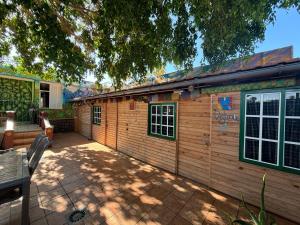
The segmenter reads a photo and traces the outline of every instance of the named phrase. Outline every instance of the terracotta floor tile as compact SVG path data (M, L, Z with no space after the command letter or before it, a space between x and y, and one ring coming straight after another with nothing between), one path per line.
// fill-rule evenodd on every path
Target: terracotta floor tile
M155 198L159 199L161 201L168 196L169 193L170 195L171 191L160 187L155 187L153 188L147 192L148 195Z
M116 214L107 220L105 221L107 225L134 225L138 223L139 219L126 213L121 212L117 214Z
M48 225L47 221L45 217L42 218L33 222L31 222L31 225Z
M50 191L59 187L60 185L58 181L56 180L54 181L43 181L40 183L38 183L38 188L39 192L41 192Z
M61 179L59 179L59 181L61 184L62 185L67 185L67 184L75 182L85 177L81 176L83 175L74 174L70 176L66 176Z
M45 215L43 208L41 208L38 206L31 208L29 212L30 220L32 222L33 222L40 219L44 217Z
M192 225L192 223L191 223L179 215L178 215L168 224L171 225Z
M63 225L68 223L69 222L68 219L68 214L66 213L54 213L47 215L46 218L48 225Z
M84 224L87 225L97 225L104 224L105 222L104 218L102 218L98 216L89 216L84 219Z
M58 213L62 213L67 211L71 208L73 207L73 206L69 198L65 195L66 196L61 196L57 197L50 201L44 202L42 202L42 206L45 211L45 214L50 214L55 212Z
M55 198L61 196L66 195L66 193L62 187L59 187L50 191L44 191L39 193L39 199L42 203L53 200Z
M148 222L146 221L150 221L151 223L162 224L160 225L168 224L176 217L176 216L177 215L167 208L162 206L156 206L145 216L140 220L146 222L146 225Z
M180 212L180 216L187 220L191 223L195 225L201 225L204 221L209 212L212 205L211 203L201 202L197 205L194 203L190 203L190 202L186 204Z
M41 161L32 178L31 187L31 200L30 205L31 225L67 225L69 214L76 209L85 209L87 213L86 217L75 225L123 224L154 225L171 225L202 225L206 224L225 225L226 221L223 212L239 216L246 219L245 211L239 207L239 201L215 191L211 190L205 186L156 168L133 158L129 157L74 133L55 134L52 150L46 150ZM19 201L0 207L0 225L9 225L19 222L16 220L21 218L21 206ZM295 225L295 224L276 216L279 225Z
M31 196L30 199L30 208L32 208L36 206L39 206L40 204L40 200L38 196L39 195L34 195L36 196Z
M63 185L63 189L64 189L66 193L69 193L74 191L78 189L82 189L87 186L85 185L87 184L82 183L79 179L78 181L72 183L66 184L68 185Z
M162 205L165 207L169 208L172 212L177 213L181 210L186 203L187 202L179 198L175 195L172 193L170 194L162 201Z

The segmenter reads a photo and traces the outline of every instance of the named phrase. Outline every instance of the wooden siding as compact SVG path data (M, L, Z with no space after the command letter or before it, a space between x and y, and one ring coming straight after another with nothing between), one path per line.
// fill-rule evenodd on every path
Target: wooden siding
M175 171L175 162L176 142L159 138L148 136L147 132L148 120L148 104L143 102L136 102L135 106L135 110L129 110L129 101L123 101L118 103L118 113L119 117L118 124L119 122L118 131L118 150L143 161L153 165L167 170L173 172Z
M97 124L93 124L92 127L92 139L96 141L101 144L105 145L106 132L105 128L106 124L106 103L97 103L93 106L100 106L101 108L101 121L99 125Z
M84 105L79 107L78 108L77 118L78 122L78 128L77 128L79 133L84 136L88 138L92 137L91 136L91 107L87 105Z
M300 204L300 176L245 163L239 161L239 121L228 121L225 126L216 119L214 111L219 110L216 105L218 97L231 96L233 100L233 109L225 113L240 115L240 91L222 94L203 94L193 100L178 101L178 122L177 126L178 136L176 141L172 141L147 135L148 117L148 103L137 101L134 110L129 110L129 101L122 100L117 103L108 101L107 108L106 134L104 124L104 113L102 113L102 121L100 131L93 125L93 138L100 143L104 142L106 136L106 144L115 149L117 137L117 150L145 162L172 172L176 172L176 152L178 152L178 174L207 185L217 190L237 198L243 194L247 202L259 206L262 175L267 172L266 205L268 210L294 221L300 222L299 208ZM89 110L84 106L80 106L81 110L79 111L81 126L81 134L88 134L88 120Z
M106 140L106 145L114 149L116 149L116 141L117 123L117 102L111 102L109 101L106 106L107 106L107 111L106 118L107 116L106 124L107 128L106 133L107 131Z
M300 176L245 163L239 161L239 121L233 122L227 122L226 129L212 116L211 161L210 163L211 167L211 187L222 192L238 198L243 194L247 202L251 203L258 206L260 203L260 193L262 182L262 177L266 172L267 176L267 183L265 195L266 207L268 210L295 221L300 222L300 217L299 213L300 207ZM218 97L225 96L232 96L233 100L233 110L230 111L230 114L234 113L239 116L240 112L240 92L232 92L234 93L218 94L213 96L214 103L216 103Z
M178 109L179 111L178 133L179 137L179 154L178 173L181 175L200 182L207 185L209 184L209 148L210 104L210 95L203 95L193 101L190 100L186 101L180 101Z

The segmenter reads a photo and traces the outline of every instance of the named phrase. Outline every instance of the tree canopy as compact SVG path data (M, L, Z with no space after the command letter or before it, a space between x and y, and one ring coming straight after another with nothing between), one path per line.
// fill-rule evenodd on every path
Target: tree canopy
M264 39L266 25L275 21L275 13L278 8L296 7L300 12L300 0L112 0L7 0L0 0L0 58L8 55L13 49L22 59L22 66L34 74L40 74L45 71L54 70L58 78L68 82L75 81L80 81L85 73L92 71L100 81L104 74L108 74L119 87L125 79L142 80L148 72L162 67L169 62L186 69L190 69L197 53L196 48L197 39L201 38L201 48L203 52L203 60L212 65L217 65L234 57L246 55L252 52L256 42Z

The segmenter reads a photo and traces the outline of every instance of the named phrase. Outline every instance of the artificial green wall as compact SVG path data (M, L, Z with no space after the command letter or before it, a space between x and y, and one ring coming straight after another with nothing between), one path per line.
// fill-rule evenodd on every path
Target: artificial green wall
M34 83L30 81L11 79L0 77L0 111L4 112L2 111L12 110L16 111L16 120L19 121L29 121L29 109L31 106L35 95L33 91Z

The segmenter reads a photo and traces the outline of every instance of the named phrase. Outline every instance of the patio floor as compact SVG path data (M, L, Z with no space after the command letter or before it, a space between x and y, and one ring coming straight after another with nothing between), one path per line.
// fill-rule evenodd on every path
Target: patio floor
M122 225L143 225L148 224L189 225L193 224L197 225L228 224L226 217L224 212L236 216L245 217L245 210L239 206L239 201L223 194L219 193L199 184L156 168L117 152L95 142L91 141L75 133L55 134L55 142L50 150L46 151L40 164L32 179L31 190L30 213L31 225L95 224ZM9 204L0 206L0 225L11 225L20 223L20 200ZM85 209L87 213L84 219L76 223L68 222L68 217L74 209ZM278 225L290 225L295 224L276 216Z

